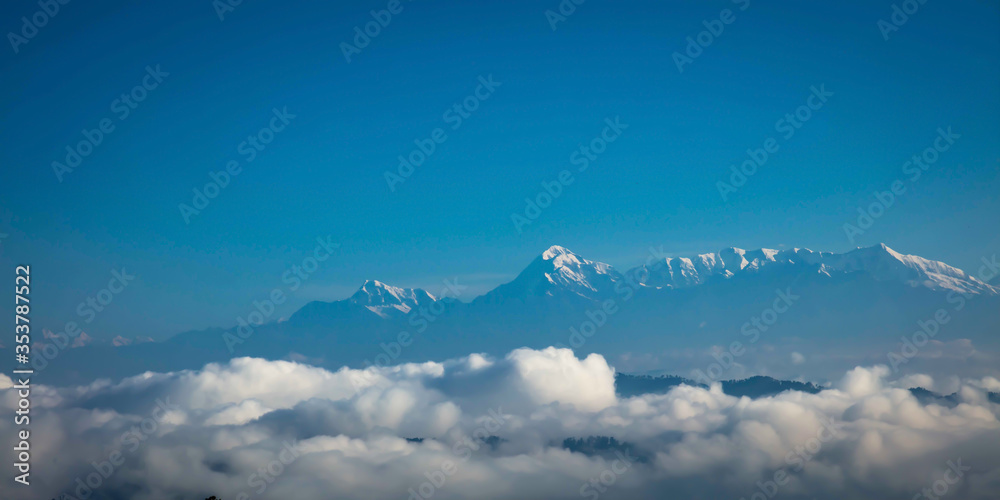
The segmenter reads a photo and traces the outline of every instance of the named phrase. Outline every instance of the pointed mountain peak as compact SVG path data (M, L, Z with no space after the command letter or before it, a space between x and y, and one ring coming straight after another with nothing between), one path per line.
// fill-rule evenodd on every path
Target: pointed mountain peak
M915 263L926 263L935 262L918 256L903 254L897 252L883 243L867 247L860 247L853 251L848 252L842 255L846 256L851 255L858 256L873 262L881 262L890 265L902 265L913 268Z
M398 287L393 287L382 282L377 280L373 280L369 279L364 282L360 288L359 291L375 292L379 290L385 290L397 288Z
M423 302L436 300L433 296L421 289L402 288L389 285L377 280L366 280L356 293L350 297L350 301L361 305L373 307L390 306L404 306L408 308Z
M552 245L542 254L542 260L551 260L556 259L561 256L569 256L578 257L573 252L564 247L556 245Z
M545 268L560 272L561 269L569 269L577 272L581 267L595 267L600 269L600 273L605 273L610 266L602 263L590 261L574 253L565 247L554 245L546 250L536 261L543 263Z
M726 268L732 271L740 270L748 265L748 260L745 258L746 250L734 247L730 247L722 250L718 254L723 263Z
M622 276L608 264L586 260L563 246L553 245L540 255L512 281L501 286L484 296L486 301L499 302L508 299L522 300L530 297L551 296L568 293L590 299L603 298L611 294L616 281Z
M959 269L944 263L909 254L902 254L893 250L883 243L869 247L859 248L845 254L834 255L829 260L836 259L840 269L848 271L866 271L878 280L896 280L915 286L922 286L933 289L957 291L963 293L983 293L995 295L998 290Z
M897 259L903 257L903 255L893 250L884 243L880 243L867 247L859 247L853 252L862 252L869 255L887 255Z
M870 247L863 247L866 249L876 252L893 254L900 255L893 250L884 243L879 243Z

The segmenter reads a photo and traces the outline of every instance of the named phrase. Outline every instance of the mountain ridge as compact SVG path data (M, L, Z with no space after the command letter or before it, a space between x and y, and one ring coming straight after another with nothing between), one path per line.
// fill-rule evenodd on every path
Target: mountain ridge
M575 294L587 299L598 300L612 296L612 289L627 276L639 276L638 284L648 287L683 288L700 285L711 279L728 279L738 274L758 272L768 267L801 265L816 267L817 272L825 274L859 272L869 273L878 281L898 281L911 286L923 286L931 289L974 294L1000 295L1000 287L984 282L946 263L900 253L881 243L868 247L861 247L842 253L815 251L805 248L782 250L763 248L752 251L730 246L714 253L699 254L692 257L666 257L661 261L635 267L621 273L609 264L584 258L563 246L553 245L540 254L512 280L498 286L474 299L492 303L513 298L522 300L564 292ZM420 304L413 295L427 295L430 301L437 300L421 288L399 288L374 280L368 280L348 300L355 300L372 282L389 291L395 302L378 306L404 305L408 309ZM408 303L400 299L401 294L411 298Z
M800 249L748 251L732 247L683 261L671 256L622 272L607 264L583 258L564 247L552 246L537 256L513 279L468 302L436 297L418 288L403 288L368 279L353 295L341 300L309 302L283 320L182 332L160 342L113 346L96 343L58 351L45 373L46 378L72 380L79 376L116 377L156 370L190 369L240 356L299 360L331 368L364 366L366 362L392 363L448 359L473 352L500 355L518 347L570 346L580 355L599 353L631 370L673 367L668 351L762 340L772 348L871 350L876 357L898 349L899 340L944 307L955 312L936 340L947 342L965 339L988 348L998 343L994 326L1000 323L1000 296L996 289L947 264L899 253L883 245L837 254ZM797 297L793 305L758 330L748 327L772 307L778 290ZM0 357L0 369L8 365L14 356Z

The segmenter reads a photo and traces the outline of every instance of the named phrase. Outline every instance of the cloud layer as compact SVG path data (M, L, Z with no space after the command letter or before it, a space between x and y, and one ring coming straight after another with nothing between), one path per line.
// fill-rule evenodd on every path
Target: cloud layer
M887 367L855 368L819 395L793 392L754 400L727 396L718 388L678 387L666 394L617 399L612 367L598 354L578 360L569 349L515 350L500 360L473 355L451 361L333 372L293 362L241 358L195 371L140 375L114 383L103 381L79 387L32 387L32 486L0 485L0 497L15 499L61 498L202 499L211 494L227 499L414 498L648 498L669 492L678 498L854 498L911 499L924 494L954 498L995 498L1000 486L1000 406L989 403L985 393L1000 386L996 379L948 381L958 389L958 405L922 405L906 388L936 382L924 374L890 382ZM0 405L11 415L18 404L12 381L0 375ZM566 440L592 436L615 438L589 441L587 446L566 446ZM14 436L13 419L1 420L0 436Z

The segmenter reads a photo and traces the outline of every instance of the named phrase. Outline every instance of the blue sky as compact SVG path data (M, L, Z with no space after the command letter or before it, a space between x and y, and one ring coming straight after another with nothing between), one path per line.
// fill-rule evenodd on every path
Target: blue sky
M928 1L885 40L876 23L891 16L893 1L802 2L704 2L587 0L553 30L544 11L559 9L556 1L463 2L402 1L402 10L348 64L341 50L387 1L274 3L246 0L219 19L210 0L135 6L122 2L69 2L25 44L0 50L3 129L0 165L0 263L34 265L37 320L53 329L79 317L76 305L105 286L113 270L124 268L138 277L84 330L96 337L172 334L187 329L231 325L272 289L284 287L281 274L314 252L317 237L329 236L340 245L278 312L286 315L308 300L344 298L367 278L436 291L452 276L478 293L509 279L552 243L624 268L640 263L650 245L683 255L735 246L747 248L794 246L836 251L883 242L896 249L974 270L979 259L1000 249L996 218L1000 210L1000 8L988 1ZM962 136L852 245L841 227L903 175L902 164L934 143L938 127L949 127ZM781 147L725 202L715 186L771 136ZM115 129L60 183L51 165L105 118ZM530 224L517 231L510 218L564 170L573 170L575 180ZM392 192L383 176L439 127L448 133L429 158ZM728 8L736 19L680 73L671 56ZM243 170L187 224L178 207L235 159ZM811 87L823 85L834 94L787 141L774 129L777 121L806 103ZM618 117L628 128L581 173L571 161L574 151L601 135L606 119ZM239 145L271 122L275 107L296 115L250 163ZM490 77L501 84L455 129L443 113L475 93L480 77ZM169 74L122 120L114 101L142 83L149 65ZM25 1L3 9L4 32L19 32L38 5Z

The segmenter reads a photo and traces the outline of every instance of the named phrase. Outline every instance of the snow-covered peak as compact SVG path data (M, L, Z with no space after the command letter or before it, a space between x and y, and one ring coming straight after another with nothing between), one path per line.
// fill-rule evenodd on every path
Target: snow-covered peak
M592 297L597 293L601 292L601 286L611 283L621 277L609 264L587 260L560 246L552 246L541 255L541 261L551 264L551 268L547 266L541 266L546 280L554 286L588 297Z
M1000 294L1000 289L982 282L958 269L943 263L897 252L882 243L871 247L861 248L841 254L814 251L800 248L785 250L762 249L748 251L733 247L724 249L717 253L701 254L694 258L670 258L644 267L638 275L647 277L642 283L649 286L679 288L701 284L713 278L727 278L740 273L755 272L775 266L800 265L816 266L818 272L825 274L863 272L880 281L897 281L913 286L922 286L937 290L951 290L968 293Z
M955 291L963 293L984 293L992 295L1000 293L998 289L981 281L959 269L939 261L935 261L912 255L900 254L883 243L871 247L859 248L841 255L827 254L824 263L845 272L860 271L869 272L876 280L897 280L915 286L923 286L933 289Z
M387 312L392 314L392 310L408 313L414 307L437 300L432 295L421 289L415 289L395 287L376 280L367 280L349 300L354 303L364 306L376 313L384 316Z
M550 261L555 269L566 267L576 269L582 266L593 265L594 263L580 257L564 247L554 245L545 251L540 258L544 261Z
M749 263L745 257L746 251L735 247L730 247L719 252L719 256L722 261L725 268L734 272L745 268Z
M609 265L605 263L590 261L561 246L555 245L550 247L540 255L511 282L501 286L488 294L488 300L502 300L508 298L524 299L535 296L551 296L567 292L591 299L604 298L613 294L614 284L623 277Z
M572 252L564 247L556 245L552 245L544 253L543 251L542 258L545 260L552 260L564 256L571 256L575 258L577 256Z

